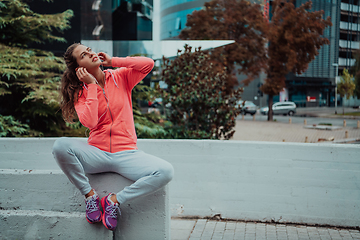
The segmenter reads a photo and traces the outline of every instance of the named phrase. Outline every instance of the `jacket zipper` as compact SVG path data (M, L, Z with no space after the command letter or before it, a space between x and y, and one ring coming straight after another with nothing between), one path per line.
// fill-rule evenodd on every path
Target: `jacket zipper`
M103 89L103 92L105 99L107 103L107 107L109 111L111 120L110 131L110 154L112 151L112 141L111 137L112 133L113 119L113 118L109 104L109 101L107 97L106 96L105 90L103 87L102 91Z

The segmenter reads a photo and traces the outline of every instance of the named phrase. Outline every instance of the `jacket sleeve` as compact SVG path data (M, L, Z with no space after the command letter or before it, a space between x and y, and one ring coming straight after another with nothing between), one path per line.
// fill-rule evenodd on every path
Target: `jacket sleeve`
M154 66L154 62L151 58L143 57L128 57L124 58L114 57L112 59L112 66L114 67L125 68L125 70L121 69L127 82L128 87L131 91L132 90L134 86L138 84L148 73L150 73Z
M98 108L97 89L97 85L95 84L91 84L87 85L88 90L87 95L88 96L81 96L75 104L75 109L77 113L79 119L82 124L86 127L90 129L94 128L97 126L98 122Z

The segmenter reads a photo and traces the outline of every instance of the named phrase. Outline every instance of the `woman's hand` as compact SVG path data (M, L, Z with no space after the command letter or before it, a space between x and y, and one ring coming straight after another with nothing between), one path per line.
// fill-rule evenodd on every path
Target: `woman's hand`
M87 68L82 67L78 67L76 70L76 74L78 78L81 82L83 82L87 84L96 84L96 80L94 76L89 73L86 69Z
M103 66L109 67L107 66L112 66L112 58L107 54L103 52L99 52L97 55L99 56L100 60L102 60L102 62Z

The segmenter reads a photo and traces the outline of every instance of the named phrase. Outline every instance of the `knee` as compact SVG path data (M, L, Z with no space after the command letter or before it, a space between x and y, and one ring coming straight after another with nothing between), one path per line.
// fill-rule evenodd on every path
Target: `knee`
M67 137L60 137L62 138L58 138L55 142L53 146L52 152L54 156L58 155L59 153L63 153L64 151L68 151L67 150L69 146L68 147L68 142L69 142Z
M169 163L168 163L163 166L162 167L160 170L164 184L164 185L171 181L174 175L174 170L173 166Z

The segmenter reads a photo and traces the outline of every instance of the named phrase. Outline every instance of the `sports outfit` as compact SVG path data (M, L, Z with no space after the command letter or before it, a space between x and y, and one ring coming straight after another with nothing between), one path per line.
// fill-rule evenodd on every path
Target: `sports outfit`
M144 57L130 57L122 58L112 57L112 66L119 69L105 71L105 77L104 90L98 84L85 84L79 94L78 100L75 104L75 109L81 123L90 130L88 143L72 138L60 137L53 145L53 155L60 167L74 185L85 195L92 190L86 173L115 172L133 181L133 184L116 193L117 201L121 204L138 197L152 193L165 185L172 179L174 170L171 164L157 157L145 153L137 148L137 138L134 125L131 96L132 89L137 84L152 70L154 63L152 59ZM114 226L107 227L113 231Z

